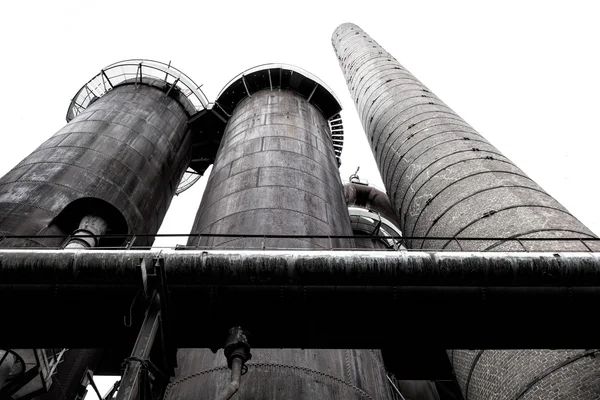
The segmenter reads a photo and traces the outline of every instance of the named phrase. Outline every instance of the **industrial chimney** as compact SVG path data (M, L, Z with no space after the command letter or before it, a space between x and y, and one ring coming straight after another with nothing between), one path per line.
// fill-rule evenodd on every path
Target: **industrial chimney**
M522 251L576 251L597 250L597 243L585 242L584 238L595 238L594 234L432 93L357 25L348 23L338 26L332 37L332 43L387 190L400 222L400 226L405 236L430 237L426 239L407 240L408 247L415 249ZM596 399L600 388L600 358L594 356L597 352L587 350L501 351L456 349L448 352L465 399L522 399L526 398L553 399ZM459 240L465 238L484 238L484 240ZM584 240L567 240L580 237Z

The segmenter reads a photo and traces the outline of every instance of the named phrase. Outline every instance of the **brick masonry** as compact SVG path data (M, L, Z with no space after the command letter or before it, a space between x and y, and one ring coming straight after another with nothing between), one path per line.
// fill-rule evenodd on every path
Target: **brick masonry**
M423 249L470 250L501 250L578 251L587 249L583 243L575 241L527 241L528 238L552 238L595 237L595 235L430 91L357 25L347 23L339 26L332 35L332 43L388 193L399 218L401 230L408 236L490 238L482 241L461 241L459 246L456 240L409 240L408 247ZM600 362L590 354L572 361L583 351L537 350L496 351L455 350L449 352L457 378L466 399L600 399Z

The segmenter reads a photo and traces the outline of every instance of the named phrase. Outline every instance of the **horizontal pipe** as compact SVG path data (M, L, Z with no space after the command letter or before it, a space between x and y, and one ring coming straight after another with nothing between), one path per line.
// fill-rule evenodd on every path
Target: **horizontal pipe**
M0 287L23 285L99 285L105 284L109 287L135 285L141 282L139 267L141 260L151 261L159 257L163 259L170 284L190 286L197 284L231 284L270 286L274 285L355 286L464 286L491 287L515 286L586 287L600 286L600 253L586 252L561 253L539 252L450 252L436 251L428 252L414 251L392 252L368 251L300 251L130 250L8 250L0 249Z
M181 250L144 251L61 250L0 250L0 301L7 306L3 310L3 320L10 324L11 330L0 330L0 346L33 348L58 347L133 347L147 304L143 288L146 280L148 294L158 282L153 278L152 264L158 256L164 260L169 297L168 315L174 347L201 347L218 348L230 327L240 325L251 333L252 347L293 348L364 348L428 346L442 348L592 348L597 344L593 319L600 296L600 253L534 253L314 251L203 251ZM141 259L145 264L147 280L142 279ZM574 329L556 329L567 325Z

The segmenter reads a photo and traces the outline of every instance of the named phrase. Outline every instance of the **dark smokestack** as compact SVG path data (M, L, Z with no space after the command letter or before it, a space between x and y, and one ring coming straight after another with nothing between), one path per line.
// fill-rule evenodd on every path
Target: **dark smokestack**
M408 241L409 247L418 248L458 250L521 250L578 251L587 249L583 243L572 241L546 241L526 242L526 238L596 237L593 233L543 190L423 85L359 27L353 24L341 24L332 36L333 46L359 114L388 193L396 211L404 236L463 237L486 237L491 239L483 241L424 240ZM600 360L589 357L585 351L496 351L456 350L451 352L451 359L465 399L516 399L533 392L540 399L555 398L588 399L597 398L600 381Z

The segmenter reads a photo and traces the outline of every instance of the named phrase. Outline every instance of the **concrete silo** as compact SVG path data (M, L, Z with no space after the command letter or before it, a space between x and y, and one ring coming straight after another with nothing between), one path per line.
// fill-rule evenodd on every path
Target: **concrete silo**
M151 245L180 180L190 161L193 140L188 123L189 118L204 108L207 102L197 85L184 74L169 65L147 60L128 60L107 66L79 90L71 102L67 115L67 124L0 179L0 236L30 236L26 238L5 237L0 243L0 247L87 247L124 245L129 234L151 235L137 237L137 245ZM95 350L71 350L65 354L65 360L59 367L55 382L45 398L72 398L79 389L82 376L88 367L93 369L101 353ZM113 234L118 236L98 239L93 235Z
M3 234L36 236L45 235L70 235L78 228L82 218L92 214L103 218L107 226L101 229L104 233L123 234L134 233L154 235L160 225L180 179L190 160L192 138L187 123L190 116L207 102L192 81L173 67L149 61L131 60L110 65L80 89L69 107L66 125L0 179L0 229ZM62 238L36 240L32 239L19 239L14 245L61 246ZM7 240L1 246L12 246L14 242ZM141 238L139 244L152 242Z
M442 240L410 240L407 247L426 249L520 251L577 251L595 249L596 243L573 240L555 240L562 238L595 238L594 234L441 101L360 28L353 24L342 24L333 33L332 42L384 182L400 221L401 228L406 236L446 237ZM448 352L465 399L596 399L600 390L600 361L595 350L552 351L548 350L489 351L479 350L454 350ZM453 240L461 237L488 238L484 240Z
M229 235L225 237L214 236L192 237L188 243L190 247L222 249L324 249L353 247L353 240L346 238L310 238L311 235L351 236L352 232L338 170L335 145L341 146L340 104L332 92L316 77L295 67L279 64L270 64L254 68L233 79L221 92L211 110L227 121L222 141L193 228L192 234ZM239 398L271 399L278 398L311 399L321 398L330 399L388 398L389 392L379 352L374 350L253 349L247 375L242 376ZM223 352L180 349L178 353L178 369L165 395L165 399L215 399L230 380ZM261 237L263 235L289 235L283 238ZM252 321L240 321L241 326L248 326Z

